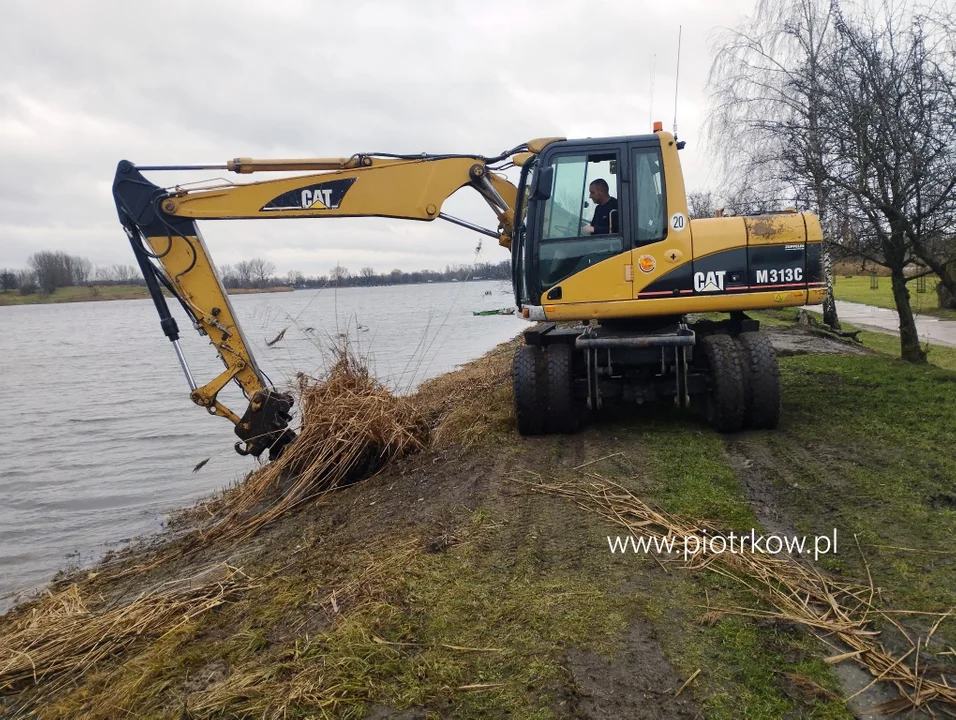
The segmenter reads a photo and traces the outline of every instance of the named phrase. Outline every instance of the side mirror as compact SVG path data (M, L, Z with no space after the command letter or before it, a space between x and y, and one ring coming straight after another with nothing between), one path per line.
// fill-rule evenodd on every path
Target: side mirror
M532 192L532 198L536 200L546 200L550 198L554 175L554 166L548 166L538 171L535 176L534 185Z

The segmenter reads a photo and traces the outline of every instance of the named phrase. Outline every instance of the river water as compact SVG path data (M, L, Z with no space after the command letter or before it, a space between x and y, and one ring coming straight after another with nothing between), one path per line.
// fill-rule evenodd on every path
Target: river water
M118 301L0 307L0 376L10 394L0 415L0 428L4 438L0 471L0 612L25 596L24 592L47 582L59 568L89 565L104 552L161 528L164 515L228 486L255 467L255 460L236 455L231 423L211 416L190 401L186 381L150 300ZM299 372L320 375L327 364L334 336L346 333L354 350L368 359L376 376L395 390L409 391L426 379L449 371L518 334L527 324L514 316L473 316L473 311L513 306L509 285L501 282L469 282L232 296L231 301L259 363L277 387L288 388ZM177 316L186 357L199 385L213 379L223 367L205 338L199 337L180 310ZM229 388L219 398L241 415L246 407L238 388ZM285 336L271 348L265 344L286 327ZM209 456L209 462L195 474L192 468Z

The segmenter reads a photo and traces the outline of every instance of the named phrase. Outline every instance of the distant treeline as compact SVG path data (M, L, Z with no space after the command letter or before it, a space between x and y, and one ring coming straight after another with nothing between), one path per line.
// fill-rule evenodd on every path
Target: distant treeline
M474 280L511 280L511 260L506 260L498 263L476 263L472 265L449 265L442 271L425 270L406 272L399 269L394 269L387 273L378 273L370 266L363 267L358 274L352 274L347 268L340 266L333 268L328 275L308 277L299 272L291 271L285 279L286 284L299 288L314 288L335 285L341 287L409 284ZM224 283L229 287L234 287L229 283L235 280L224 273Z
M476 263L472 265L449 265L442 271L424 270L408 272L396 269L380 274L371 266L363 267L355 276L345 267L337 264L327 275L307 276L299 271L290 271L284 276L277 276L274 264L260 257L231 265L223 265L219 271L225 288L265 288L290 285L297 288L319 288L331 285L343 287L406 284L476 280L510 280L511 274L510 260L494 263ZM88 259L58 251L41 251L29 257L26 269L0 269L0 292L19 291L23 296L38 292L53 293L60 287L111 285L145 285L144 281L137 266L119 264L97 267Z

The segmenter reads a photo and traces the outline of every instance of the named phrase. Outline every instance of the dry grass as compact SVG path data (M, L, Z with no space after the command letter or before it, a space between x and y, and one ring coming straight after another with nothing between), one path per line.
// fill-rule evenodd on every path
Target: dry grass
M455 372L440 376L422 384L411 400L427 420L431 429L431 446L440 447L455 443L466 447L488 439L489 433L497 429L510 432L512 420L511 368L513 355L521 341L516 340L499 346L478 360Z
M836 649L829 662L833 664L849 660L857 662L873 676L874 682L892 683L901 694L898 699L871 709L875 714L892 714L919 707L935 717L934 707L952 717L956 707L956 687L950 687L941 671L920 666L921 647L925 655L934 634L949 612L937 614L937 621L925 637L911 638L893 616L907 613L882 611L873 603L876 592L871 580L868 586L838 583L808 564L786 555L779 556L750 552L712 554L703 551L689 558L665 558L661 564L678 564L689 570L707 569L743 585L773 609L737 607L706 608L706 615L733 614L802 625ZM589 483L550 484L539 477L531 486L541 492L563 496L625 528L635 537L677 538L679 547L683 538L696 538L703 549L708 530L703 524L655 510L623 487L604 478L591 469L581 471ZM909 651L897 657L880 642L877 621L895 626L911 645Z
M26 688L43 684L41 696L48 696L60 691L97 664L127 651L134 645L152 641L175 630L195 617L223 604L252 586L252 581L239 570L219 565L197 578L170 583L119 607L103 606L102 598L82 596L77 584L55 594L50 593L4 629L4 639L0 649L0 696L16 693Z

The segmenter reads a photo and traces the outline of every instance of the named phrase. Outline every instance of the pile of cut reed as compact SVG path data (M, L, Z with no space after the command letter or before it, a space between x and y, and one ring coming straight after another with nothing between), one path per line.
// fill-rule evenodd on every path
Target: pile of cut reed
M240 539L251 536L263 527L292 512L303 504L349 483L372 476L393 459L421 449L428 440L428 424L410 399L397 396L371 376L366 365L353 356L346 346L338 351L338 357L325 378L318 381L300 373L298 390L301 424L298 436L277 460L264 467L228 496L220 517L202 532L203 539Z

